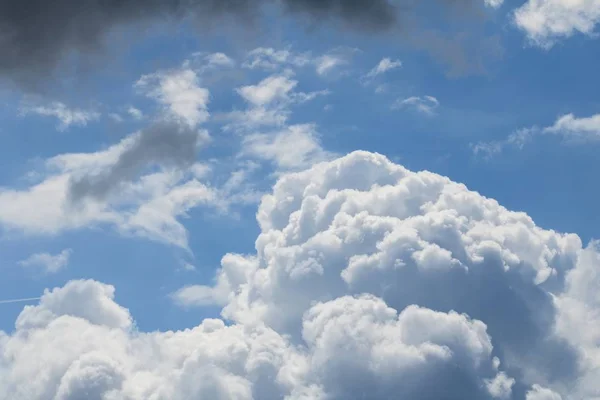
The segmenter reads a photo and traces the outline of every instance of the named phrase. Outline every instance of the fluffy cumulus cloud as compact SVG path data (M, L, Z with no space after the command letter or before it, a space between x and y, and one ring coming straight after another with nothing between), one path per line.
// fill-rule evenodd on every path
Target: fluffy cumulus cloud
M524 31L531 42L536 45L546 48L552 47L558 39L570 37L577 33L588 35L594 35L596 26L600 21L600 4L597 0L579 1L555 0L529 0L514 12L514 22L520 29Z
M137 81L135 87L142 91L162 104L170 115L179 119L187 123L191 126L195 126L207 120L209 116L207 109L209 100L209 90L199 86L199 79L196 72L190 68L185 68L176 70L156 73L144 76Z
M0 336L0 398L5 399L171 399L209 398L214 399L275 399L384 398L396 394L419 398L436 395L443 386L422 385L423 379L439 379L448 374L459 384L469 386L460 388L460 393L489 397L488 384L478 374L494 376L495 367L490 355L492 346L484 324L457 313L446 314L411 306L399 314L380 299L369 295L355 297L345 296L329 302L316 304L306 311L302 333L305 344L297 346L284 336L265 325L225 325L221 320L207 320L191 330L165 333L141 333L136 331L128 311L114 302L114 288L94 281L72 281L63 288L46 292L37 306L27 306L19 316L14 334Z
M187 286L172 296L186 306L219 304L225 321L211 318L185 331L144 333L136 330L131 314L114 301L114 288L95 281L74 281L44 294L38 305L25 307L11 333L0 333L0 399L22 400L53 399L285 399L457 399L582 400L598 397L600 319L597 269L600 259L595 243L584 249L578 236L541 229L524 213L513 212L451 180L429 172L412 172L375 153L355 152L336 160L320 163L305 171L281 176L270 194L264 197L257 213L260 230L254 255L226 254L212 286Z
M239 88L237 91L240 96L249 103L258 107L268 105L276 101L284 101L289 99L288 95L296 86L298 82L283 74L281 75L273 75L266 78L257 84L255 85L250 85Z
M562 397L558 394L549 389L542 387L538 385L534 385L531 391L527 392L526 400L562 400Z

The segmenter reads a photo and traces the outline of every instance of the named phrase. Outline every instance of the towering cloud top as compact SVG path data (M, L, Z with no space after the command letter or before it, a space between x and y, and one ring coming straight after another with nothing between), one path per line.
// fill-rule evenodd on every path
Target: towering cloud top
M94 281L73 281L61 288L45 293L39 305L23 310L13 335L0 334L0 399L18 400L95 398L100 399L230 399L343 400L406 398L416 400L445 399L575 399L588 399L598 392L598 311L596 270L600 256L593 246L583 250L579 237L541 229L524 213L513 212L451 180L429 172L412 172L375 153L356 152L342 158L317 165L307 171L283 176L262 203L258 215L261 228L254 256L226 255L213 287L190 287L177 299L183 304L221 304L229 325L220 320L207 320L192 330L163 333L138 333L127 310L114 303L114 288Z

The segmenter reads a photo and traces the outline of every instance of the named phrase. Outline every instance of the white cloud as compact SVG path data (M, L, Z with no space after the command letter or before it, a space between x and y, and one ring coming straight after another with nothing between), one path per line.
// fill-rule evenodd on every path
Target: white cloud
M22 189L0 188L0 226L3 232L24 234L28 236L57 235L64 232L95 227L113 228L125 236L132 235L188 249L188 233L181 221L191 209L203 206L220 213L226 213L232 205L256 202L258 194L244 179L244 170L233 166L226 168L218 178L228 178L221 186L212 185L211 169L208 165L197 162L198 151L211 140L207 132L169 121L160 121L126 137L118 143L104 150L90 153L72 153L60 154L45 161L44 168L36 172L40 178L30 186Z
M196 285L192 285L181 288L171 295L172 298L177 304L185 307L190 306L203 306L223 303L224 301L219 299L219 293L214 288L206 286ZM224 294L228 296L228 293Z
M142 111L132 106L130 106L129 108L128 106L127 112L130 116L137 120L139 120L143 119L144 115Z
M204 58L208 65L212 67L231 67L235 66L235 61L231 58L225 54L220 52L209 54L204 57Z
M378 78L390 71L401 67L403 63L399 60L393 60L389 58L383 58L380 62L367 73L360 78L361 83L366 86L375 85L374 89L375 93L381 94L387 90L388 86L385 82L381 82Z
M537 396L543 400L558 400L574 398L581 399L591 399L596 397L600 390L600 349L597 344L600 339L600 298L599 293L600 281L598 271L600 263L600 242L594 241L584 250L579 259L578 268L568 271L564 293L554 299L557 310L556 325L556 331L568 341L574 348L578 349L581 358L579 370L577 372L578 384L571 393L561 390L560 386L544 385L549 389L535 388L532 400L538 400Z
M544 129L544 133L558 134L565 137L569 137L586 141L593 141L600 140L600 114L596 114L589 117L578 118L571 114L566 114L558 118L553 125Z
M139 109L133 106L130 106L123 109L121 113L114 112L108 114L111 119L116 122L120 123L125 120L123 114L129 115L128 116L137 121L140 121L144 119L144 113Z
M486 387L489 393L494 399L507 400L512 399L512 389L515 383L515 379L507 376L505 372L501 372L492 379L486 380Z
M276 166L278 170L286 170L304 168L314 163L327 159L330 155L321 147L315 125L310 124L288 126L279 131L268 133L251 134L244 137L242 144L242 154L273 162Z
M528 0L525 4L514 11L514 23L525 32L530 42L544 48L551 48L559 39L572 37L576 32L590 36L595 35L595 28L600 20L600 2L596 0L573 1L565 0Z
M280 128L285 126L291 113L291 106L311 101L320 96L330 95L330 91L325 89L306 93L293 91L298 85L298 81L292 78L293 72L288 70L281 73L276 73L271 75L254 85L248 85L236 89L237 93L247 102L248 108L244 110L235 110L226 114L225 118L230 121L223 127L227 130L234 130L240 133L256 133L256 129L275 127Z
M319 75L323 75L334 69L336 67L345 63L344 59L337 57L333 55L325 55L320 57L316 66L316 70Z
M247 281L254 270L254 259L232 254L226 254L221 261L221 268L219 274L215 277L214 286L198 285L188 285L172 293L171 296L174 302L183 307L216 305L221 306L226 305L230 296L236 289L240 285Z
M145 93L150 97L155 99L166 108L169 115L176 117L186 122L191 126L195 126L206 121L209 117L209 113L207 109L210 98L210 94L208 90L199 86L199 79L195 71L189 68L182 68L182 69L160 72L143 76L136 82L135 87Z
M74 229L83 227L94 222L109 222L114 220L112 213L105 211L103 207L92 203L88 207L70 213L67 206L68 202L67 198L69 174L58 174L47 177L44 181L22 190L4 188L0 188L0 224L5 230L22 232L33 235L55 234L70 228Z
M439 106L439 101L435 97L431 96L422 96L418 97L415 96L403 99L399 99L392 105L392 109L412 108L424 114L430 115L434 115L436 110Z
M504 1L505 0L485 0L484 2L486 6L494 9L498 9L499 8L503 5Z
M315 72L321 76L330 76L335 72L345 75L346 71L339 71L344 67L349 65L354 55L358 50L354 48L340 47L335 48L319 56L315 56L308 52L301 53L292 51L292 48L279 49L261 47L253 50L248 53L245 61L243 62L242 67L248 69L259 69L271 71L300 68L306 66L311 66L315 68ZM397 67L394 64L392 68Z
M359 50L355 48L340 47L332 50L321 56L314 59L314 62L317 74L323 76L330 76L336 71L338 75L342 75L346 73L345 71L340 71L343 67L347 66L351 63L353 55Z
M297 81L289 78L288 76L281 74L283 75L273 75L266 78L256 85L250 85L239 88L237 91L244 99L252 105L257 107L270 105L272 103L276 101L284 101L289 99L288 95L297 85Z
M190 209L202 204L220 207L222 199L218 197L215 190L184 173L164 171L159 173L144 176L122 186L118 195L99 201L92 198L86 199L74 205L69 197L71 172L50 176L42 182L23 191L11 190L0 190L0 224L5 231L22 233L30 236L45 235L55 235L63 232L97 226L114 226L124 234L132 234L187 248L187 232L178 220Z
M374 68L367 73L366 78L374 78L391 70L402 67L402 62L399 60L393 60L389 58L383 58Z
M375 153L355 152L334 161L319 163L304 171L283 175L261 203L257 214L260 230L254 255L225 255L212 286L189 286L172 295L181 305L224 305L222 314L229 322L209 318L192 330L144 333L137 331L130 312L114 301L114 287L91 281L76 281L44 294L39 305L26 307L17 319L14 333L0 333L0 399L22 400L92 398L132 400L209 398L214 399L374 399L405 398L415 400L446 398L482 400L522 398L525 391L527 400L591 399L598 393L600 318L599 274L600 252L593 246L583 247L580 237L538 228L526 213L513 212L449 179L427 171L412 172Z
M455 313L445 314L413 306L398 314L380 299L371 296L343 297L330 302L315 304L307 313L304 322L305 345L297 348L285 337L264 326L226 325L220 320L206 320L191 330L173 332L137 333L127 310L114 302L114 288L94 281L72 281L62 288L46 292L37 306L26 308L19 316L14 334L0 338L0 398L19 400L94 398L113 399L168 399L181 400L194 398L229 399L348 399L358 390L373 399L387 398L393 393L419 400L431 395L432 385L423 385L423 377L434 379L443 376L445 370L457 364L461 367L460 377L478 384L479 374L494 375L493 366L489 373L491 345L483 323ZM478 388L472 388L471 394L486 394ZM357 381L347 380L348 376L363 377ZM340 352L342 346L350 351Z
M531 140L534 135L538 132L537 128L531 129L521 129L511 134L504 140L498 140L487 142L480 142L469 145L475 155L481 155L485 158L490 158L497 154L501 153L506 147L511 146L521 149L525 146L525 144Z
M573 114L566 114L557 118L553 125L541 128L537 127L524 128L516 131L503 140L476 143L471 145L472 150L476 155L483 154L486 158L501 153L506 147L514 147L521 149L529 142L538 136L549 135L561 137L566 143L577 144L592 143L600 141L600 114L596 114L589 117L578 118Z
M259 110L262 119L271 120L271 118L267 115L269 111L277 110L282 114L286 112L285 109L294 103L303 103L311 101L320 96L328 95L331 93L328 89L310 92L295 92L294 89L298 86L298 81L290 77L291 72L283 74L274 74L264 79L255 85L249 85L236 89L237 93L249 103L254 111Z
M85 126L90 122L100 119L100 113L94 111L75 108L70 108L62 102L53 102L45 105L43 105L28 103L23 104L20 108L20 114L23 115L35 114L50 117L54 117L59 120L59 124L56 129L63 131L72 126Z
M72 253L72 249L66 249L55 255L48 253L37 253L32 255L26 259L19 262L19 265L26 268L41 268L46 273L55 273L67 267Z
M150 188L157 191L150 199L143 203L133 212L127 215L127 218L117 227L122 233L130 233L153 240L160 241L184 248L188 247L188 236L186 228L179 221L179 217L186 217L189 210L203 204L211 206L222 206L217 191L195 179L177 180L165 187L155 186Z
M577 262L582 243L576 235L562 235L537 228L526 214L509 212L496 203L442 177L427 172L413 173L391 163L382 157L358 152L330 163L319 164L309 171L285 176L276 184L273 195L264 197L257 215L262 231L256 242L258 257L246 283L232 285L229 303L223 310L224 317L243 323L263 322L280 332L296 336L296 329L311 304L349 294L371 293L381 297L393 308L401 310L412 303L443 311L456 310L483 321L504 363L512 369L536 372L536 378L528 378L520 384L546 384L547 377L555 374L545 358L558 353L567 360L578 357L553 334L551 322L554 309L551 298L539 295L544 288L554 287ZM501 374L487 379L485 386L499 398L507 398L516 377ZM520 334L514 336L506 330L507 325ZM227 280L223 272L219 272L218 281Z
M563 397L549 389L541 387L540 385L534 385L530 391L526 394L526 400L563 400Z
M0 188L0 226L5 231L14 231L29 235L53 235L66 231L98 226L113 226L125 235L133 234L187 248L187 232L178 220L190 209L201 204L222 208L224 199L219 196L219 191L199 181L198 173L204 170L195 160L198 149L207 139L206 133L175 124L157 125L132 134L106 150L90 153L69 153L56 156L46 160L44 168L40 173L42 180L25 189ZM146 172L149 167L159 168L157 172Z

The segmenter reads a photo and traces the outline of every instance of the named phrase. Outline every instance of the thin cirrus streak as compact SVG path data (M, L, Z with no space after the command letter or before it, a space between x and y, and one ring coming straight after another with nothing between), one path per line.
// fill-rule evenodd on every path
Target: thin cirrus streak
M33 301L39 300L42 298L40 297L33 297L35 298L30 298L14 299L4 300L0 300L0 304L6 304L17 303Z

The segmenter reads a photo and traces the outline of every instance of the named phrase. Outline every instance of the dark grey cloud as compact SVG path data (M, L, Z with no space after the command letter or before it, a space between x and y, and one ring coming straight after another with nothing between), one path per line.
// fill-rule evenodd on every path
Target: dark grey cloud
M182 168L190 165L195 162L199 146L208 139L207 134L185 125L170 121L159 121L122 142L123 149L119 154L115 162L98 172L82 174L71 178L69 189L70 200L75 204L84 199L89 198L101 200L117 191L124 183L132 180L145 168L158 165L167 167Z
M381 30L392 26L396 21L397 7L387 0L286 0L282 1L284 8L292 12L303 12L317 19L332 17L340 18L344 22L353 26L377 30Z
M265 5L277 4L285 11L295 15L302 15L317 23L341 22L347 28L358 30L382 31L398 25L402 35L416 35L420 31L406 28L414 23L416 16L438 10L439 6L448 6L453 15L443 18L454 18L458 15L471 15L472 11L481 9L483 1L475 0L435 0L423 7L423 3L413 0L402 0L394 2L390 0L57 0L50 2L43 0L0 0L0 75L26 88L36 90L43 82L52 78L55 71L67 60L74 58L82 63L91 60L103 50L103 42L107 34L117 28L155 21L179 21L185 18L198 22L198 26L222 26L219 21L226 17L233 17L244 22L253 21ZM429 10L422 11L432 5Z
M258 12L261 6L271 0L58 0L50 2L45 0L1 0L0 8L0 73L23 84L35 84L37 80L48 77L61 61L74 54L93 54L102 48L102 42L106 34L114 28L127 24L157 20L179 20L186 17L208 24L225 16L238 16L244 19ZM385 0L346 1L342 0L310 1L306 0L283 0L284 7L295 12L306 12L316 17L335 16L350 22L363 21L371 27L392 24L393 7Z

